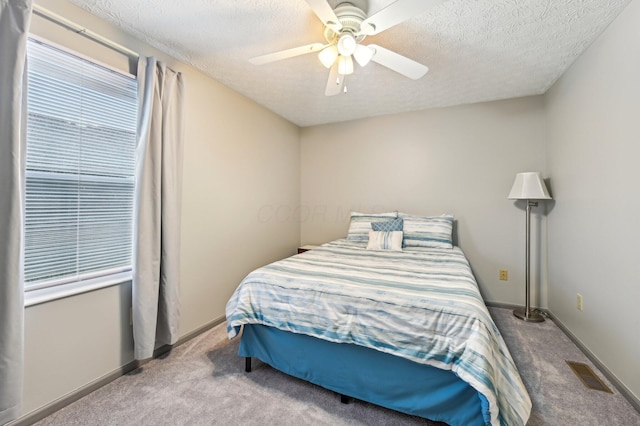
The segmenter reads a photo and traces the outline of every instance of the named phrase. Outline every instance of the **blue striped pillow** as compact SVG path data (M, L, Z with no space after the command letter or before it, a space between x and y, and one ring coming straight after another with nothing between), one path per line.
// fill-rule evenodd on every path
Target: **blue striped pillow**
M377 214L361 213L353 211L352 210L351 215L350 223L348 231L347 240L360 243L366 246L369 236L369 231L372 230L372 222L379 222L392 220L398 217L397 211L386 213Z
M398 218L392 221L374 222L371 223L372 230L377 231L403 231L403 218Z
M368 242L366 249L369 250L381 250L402 251L403 233L402 231L378 231L370 230Z
M405 214L400 214L404 221L403 230L404 234L403 247L413 247L452 248L452 234L453 216L449 215L434 216L432 217L414 216Z

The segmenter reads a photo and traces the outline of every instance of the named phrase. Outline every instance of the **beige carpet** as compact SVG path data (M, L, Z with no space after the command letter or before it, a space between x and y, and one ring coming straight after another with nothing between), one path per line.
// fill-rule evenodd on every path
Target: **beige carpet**
M244 360L236 356L237 340L228 342L223 324L174 349L166 358L150 361L143 369L122 377L37 423L41 426L50 425L320 425L436 425L441 424L399 413L359 401L342 404L336 394L306 382L290 377L254 360L254 372L244 374ZM508 309L490 308L491 312L511 351L533 401L533 411L528 425L640 426L640 414L605 380L615 393L610 394L586 389L564 361L571 360L591 364L552 321L536 324L518 321Z

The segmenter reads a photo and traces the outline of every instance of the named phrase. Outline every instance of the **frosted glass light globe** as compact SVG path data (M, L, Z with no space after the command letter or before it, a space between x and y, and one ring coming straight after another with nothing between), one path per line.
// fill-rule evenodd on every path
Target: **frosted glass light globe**
M353 54L356 48L357 43L353 35L349 33L344 33L346 34L341 35L339 39L337 44L338 52L343 56L349 56Z

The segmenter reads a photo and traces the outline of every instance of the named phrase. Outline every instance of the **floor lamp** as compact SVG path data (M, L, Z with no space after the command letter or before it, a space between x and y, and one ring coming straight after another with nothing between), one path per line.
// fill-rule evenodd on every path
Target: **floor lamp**
M530 322L544 322L544 318L539 312L531 310L530 300L530 225L531 207L537 206L538 202L532 200L538 200L551 199L540 173L536 172L517 173L512 189L507 198L518 200L526 200L526 258L525 281L525 294L526 296L524 309L520 308L514 310L513 313L519 319Z

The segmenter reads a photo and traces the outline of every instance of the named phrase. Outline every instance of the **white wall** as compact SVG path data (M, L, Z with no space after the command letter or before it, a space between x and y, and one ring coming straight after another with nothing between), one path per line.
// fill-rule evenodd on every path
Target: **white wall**
M301 236L303 244L321 243L346 236L350 210L376 212L395 210L417 214L453 213L456 219L457 241L468 257L486 300L524 305L524 262L525 214L520 205L507 199L516 173L526 171L544 171L546 131L542 97L529 97L519 99L416 112L301 129ZM509 269L509 281L498 281L498 269ZM545 295L534 293L535 305L546 306ZM542 235L536 230L541 217L536 210L533 235ZM533 282L538 282L537 267ZM535 238L536 248L541 242Z
M276 218L263 214L273 206L298 206L300 198L299 153L299 131L297 127L197 71L158 52L65 1L59 0L41 0L36 3L144 55L154 55L185 75L186 93L183 212L182 217L181 336L224 316L224 305L241 279L255 267L294 254L300 239L299 223L294 211L285 217ZM73 391L118 369L133 360L133 354L129 310L131 303L130 282L117 286L27 308L25 322L25 389L24 414L40 408ZM83 38L34 16L32 31L119 68L129 68L127 59Z
M549 247L549 308L636 396L640 399L640 351L638 303L640 299L640 276L638 242L640 238L640 168L637 163L640 157L640 34L637 27L640 20L640 1L631 2L606 31L574 64L546 95L549 134L548 151L548 168L556 202L548 217ZM584 311L576 310L576 293L583 294Z

